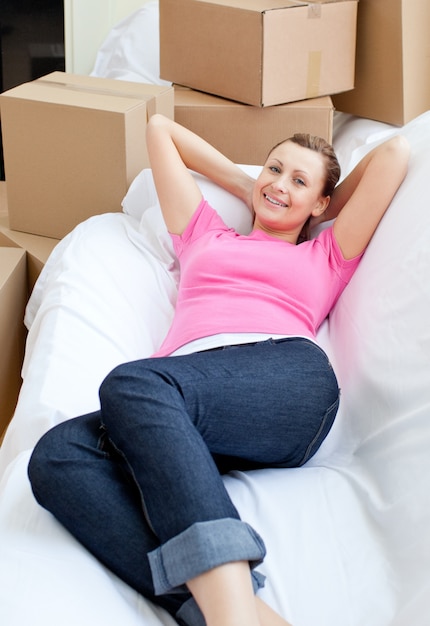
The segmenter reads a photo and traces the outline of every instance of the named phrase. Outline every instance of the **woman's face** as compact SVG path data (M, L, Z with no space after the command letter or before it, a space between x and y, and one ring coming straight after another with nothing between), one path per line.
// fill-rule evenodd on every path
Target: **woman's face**
M305 223L310 216L320 215L326 208L330 199L321 195L325 183L326 173L324 156L315 151L298 145L290 141L286 141L274 149L269 156L260 175L256 181L253 192L253 206L255 213L254 229L259 229L295 243Z

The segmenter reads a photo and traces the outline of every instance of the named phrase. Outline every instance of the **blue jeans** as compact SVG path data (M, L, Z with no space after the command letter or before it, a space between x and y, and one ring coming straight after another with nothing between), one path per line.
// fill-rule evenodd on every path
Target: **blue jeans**
M34 450L29 467L29 476L36 499L46 508L84 545L111 570L146 597L167 609L182 624L204 624L203 618L185 586L186 581L209 569L227 562L245 560L249 562L255 590L262 585L262 578L254 568L265 558L264 542L255 530L241 520L224 486L222 474L234 469L246 470L267 467L296 467L305 463L317 450L331 428L339 404L339 391L336 378L325 353L311 341L299 337L228 347L182 356L146 359L120 365L107 376L100 389L100 411L64 422L45 434Z

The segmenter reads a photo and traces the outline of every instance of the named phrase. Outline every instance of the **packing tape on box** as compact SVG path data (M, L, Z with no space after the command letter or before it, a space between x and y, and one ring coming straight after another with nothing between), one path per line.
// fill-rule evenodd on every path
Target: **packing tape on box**
M58 88L83 93L101 95L140 100L145 100L145 95L149 100L155 99L155 94L130 93L125 91L115 90L115 91L103 88L93 87L71 83L56 81L51 81L41 78L34 81L45 86Z
M307 100L318 96L320 92L320 83L321 67L322 51L320 50L318 51L309 51L308 56L308 64L307 79L306 94Z
M309 4L308 11L308 19L310 19L321 18L322 12L322 8L321 4Z
M322 7L321 3L320 3L301 1L300 0L296 3L294 3L294 6L298 6L300 7L304 6L308 6L308 19L310 19L321 18L322 14Z

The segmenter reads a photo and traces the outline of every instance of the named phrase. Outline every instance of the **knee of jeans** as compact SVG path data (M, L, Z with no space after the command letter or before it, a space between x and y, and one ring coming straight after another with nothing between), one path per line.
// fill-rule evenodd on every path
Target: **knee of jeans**
M133 400L145 389L155 389L161 380L152 364L150 359L144 359L139 361L126 362L117 366L106 376L101 385L99 391L99 395L104 419L111 410L113 414L124 406L124 401Z
M45 498L44 494L51 492L51 484L56 474L57 469L53 467L52 449L51 441L52 435L49 430L49 437L45 434L36 445L31 455L27 470L28 476L33 493L37 501L43 505Z
M129 364L125 363L117 366L108 374L102 382L99 389L99 395L102 405L106 406L111 401L119 397L120 394L128 377L128 370Z

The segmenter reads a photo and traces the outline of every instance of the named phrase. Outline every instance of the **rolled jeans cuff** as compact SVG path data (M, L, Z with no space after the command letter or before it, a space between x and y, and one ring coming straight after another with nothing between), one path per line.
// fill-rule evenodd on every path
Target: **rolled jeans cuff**
M196 523L148 554L152 575L155 594L159 595L168 593L186 591L184 584L189 580L215 567L229 562L240 561L248 561L252 569L262 562L266 552L263 540L253 528L245 522L232 518L222 519Z

